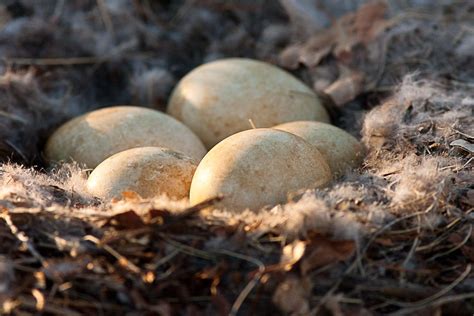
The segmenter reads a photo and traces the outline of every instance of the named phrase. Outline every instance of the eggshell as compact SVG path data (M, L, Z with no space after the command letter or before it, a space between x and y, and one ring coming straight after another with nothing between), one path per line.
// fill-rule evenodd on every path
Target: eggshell
M129 106L114 106L93 111L73 119L61 126L49 139L45 148L46 159L50 161L73 160L91 168L95 167L104 160L116 153L132 148L150 146L166 147L183 153L199 161L205 155L206 150L199 138L187 127L169 115L148 108Z
M178 199L187 198L189 193L190 184L197 165L196 161L178 152L173 151L169 149L157 147L142 147L127 150L116 154L106 159L93 170L88 179L87 184L88 191L93 195L103 199L111 199L115 197L120 197L122 192L127 191L132 191L137 193L144 198L149 198L165 194L171 198Z
M241 211L247 208L255 212L266 205L270 206L287 201L287 194L302 189L324 187L331 179L331 173L328 165L320 153L312 146L301 138L286 132L270 129L254 129L235 134L225 139L210 150L200 163L193 178L190 191L190 200L193 205L222 194L223 199L216 207L233 211Z
M270 64L250 59L236 58L229 58L216 61L199 66L184 77L175 88L169 102L168 113L184 123L196 133L209 149L220 141L231 135L251 128L250 118L257 128L271 127L285 122L303 120L313 120L329 122L328 114L318 98L312 90L299 80L290 74Z
M362 161L364 156L364 148L360 142L354 137L345 131L335 126L319 122L309 121L297 121L282 124L274 127L276 129L286 131L301 137L311 144L315 146L324 157L328 163L333 173L337 176L345 173L349 169L358 167Z

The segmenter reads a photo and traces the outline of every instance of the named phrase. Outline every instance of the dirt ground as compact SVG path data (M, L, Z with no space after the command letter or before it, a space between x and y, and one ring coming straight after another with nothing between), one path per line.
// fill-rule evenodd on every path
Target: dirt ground
M181 1L123 0L0 0L0 223L0 314L25 315L111 315L472 315L474 311L473 170L474 134L474 5L470 1L416 0L383 1L305 0L256 1L186 0ZM163 198L147 200L128 193L122 199L106 203L90 195L84 187L88 171L73 163L51 166L44 161L42 152L45 141L60 124L86 111L113 105L130 104L165 110L170 92L183 75L202 63L229 56L254 58L278 65L301 79L319 94L335 123L361 140L368 150L364 164L322 190L311 190L292 197L287 203L253 213L234 214L212 208L215 199L196 206Z

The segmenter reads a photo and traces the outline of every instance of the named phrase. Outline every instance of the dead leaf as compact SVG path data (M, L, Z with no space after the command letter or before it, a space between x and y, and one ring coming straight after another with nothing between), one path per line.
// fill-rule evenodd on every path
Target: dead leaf
M392 246L394 245L394 241L392 239L386 238L376 238L374 241L374 242L383 246Z
M472 155L474 152L474 144L462 139L458 139L456 140L451 142L450 145L450 146L454 146L459 147L471 153Z
M350 13L343 16L334 22L330 27L323 31L318 32L304 43L293 44L285 49L280 55L280 62L282 66L294 69L301 63L309 67L314 67L318 65L322 59L332 53L337 58L341 60L347 60L351 58L352 49L359 44L367 45L372 41L387 28L391 25L392 21L384 19L387 6L385 2L379 1L366 4L362 6L355 12Z
M383 2L374 2L363 5L354 13L350 13L344 16L337 21L333 28L337 30L337 35L336 46L334 49L334 53L336 57L340 57L342 54L351 52L352 48L359 44L367 44L379 35L388 26L387 21L384 20L384 16L387 8L387 4Z
M355 250L355 242L352 240L331 240L321 235L316 234L311 240L310 244L306 248L305 254L301 262L300 266L302 274L305 275L310 271L330 264L349 259L353 254Z
M281 66L288 69L297 69L299 65L301 50L301 49L300 45L293 45L286 48L280 53L279 57L279 61L278 61Z
M299 59L300 62L309 67L313 67L319 64L321 60L325 57L331 52L334 47L335 43L334 36L334 31L322 33L309 39L304 46L304 48L301 52Z
M352 72L347 75L342 77L334 82L328 87L323 91L332 98L333 102L338 106L341 106L354 99L364 90L364 77L362 73L356 72Z
M354 19L354 28L360 41L366 44L373 40L373 39L385 29L386 25L384 18L387 8L387 3L382 1L378 2L368 3L362 6L357 12Z
M292 269L293 265L297 263L303 256L305 252L306 247L306 243L302 241L298 240L297 240L287 245L283 248L282 255L282 256L280 260L280 263L286 271L288 271Z
M117 214L109 218L109 219L106 224L111 224L117 229L135 229L144 227L145 224L139 215L134 211L130 210L122 213Z

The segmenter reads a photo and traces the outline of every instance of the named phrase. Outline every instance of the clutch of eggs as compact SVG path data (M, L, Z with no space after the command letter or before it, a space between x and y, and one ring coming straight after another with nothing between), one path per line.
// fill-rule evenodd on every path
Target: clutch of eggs
M177 199L189 197L192 205L220 195L224 197L216 207L234 211L251 210L286 202L288 193L304 189L325 187L336 176L343 174L347 169L357 167L363 157L363 146L347 132L329 124L329 115L314 92L303 83L285 71L264 62L240 58L232 58L215 61L198 67L185 76L174 89L168 105L169 115L143 107L125 106L110 107L90 112L65 123L48 140L44 154L49 161L74 160L94 170L86 183L90 193L104 199L119 197L123 191L133 191L146 198L164 194ZM256 127L273 127L251 129L250 119ZM212 149L207 153L206 147Z

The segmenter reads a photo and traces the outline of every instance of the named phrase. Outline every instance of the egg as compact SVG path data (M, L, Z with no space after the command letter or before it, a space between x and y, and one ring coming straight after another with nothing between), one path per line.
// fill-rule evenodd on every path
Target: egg
M309 121L298 121L281 124L273 128L291 133L301 137L311 144L315 146L324 157L328 163L334 175L339 176L343 174L349 169L358 167L362 161L364 156L364 148L360 142L354 137L345 131L335 126L319 122Z
M270 64L254 60L241 58L230 58L212 62L199 66L184 77L174 89L168 105L168 113L190 127L200 138L209 149L220 141L231 135L251 128L250 119L257 128L271 127L285 122L303 120L313 120L329 122L329 116L321 102L312 90L299 80L285 71Z
M97 197L107 200L120 197L122 192L127 191L131 191L135 192L144 198L150 198L162 195L166 195L171 198L176 199L188 198L191 181L197 165L196 161L178 152L166 148L154 147L139 147L120 152L108 158L98 165L90 175L87 181L87 189L89 193Z
M73 160L90 168L94 168L105 159L116 153L132 148L150 146L166 147L183 153L197 160L201 159L206 153L205 147L196 135L187 127L169 115L148 108L129 106L114 106L93 111L68 121L53 133L50 137L45 147L45 158L51 162L67 160Z
M237 212L247 209L257 211L265 206L272 206L287 201L288 194L303 189L323 187L331 181L331 173L328 165L316 148L299 137L287 132L270 129L252 129L235 134L225 139L210 150L199 164L192 181L190 192L190 203L196 204L217 196L224 197L215 207Z

